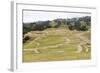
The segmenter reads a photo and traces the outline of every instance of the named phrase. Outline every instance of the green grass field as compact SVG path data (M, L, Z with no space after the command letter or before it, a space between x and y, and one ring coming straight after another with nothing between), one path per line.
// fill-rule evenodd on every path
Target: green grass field
M81 60L90 59L91 57L91 49L90 45L91 47L90 35L90 31L79 31L73 30L73 31L65 29L66 28L49 28L51 29L47 29L43 31L33 31L29 32L26 34L24 35L30 35L32 39L30 40L29 40L23 44L23 62L34 62L49 61L54 61L69 60Z

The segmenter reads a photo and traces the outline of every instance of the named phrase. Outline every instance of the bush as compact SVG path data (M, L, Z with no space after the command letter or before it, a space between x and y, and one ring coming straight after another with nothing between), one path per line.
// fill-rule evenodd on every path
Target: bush
M24 43L29 40L31 39L31 37L27 35L27 36L24 37L23 42Z
M68 27L70 30L74 30L75 28L75 24L74 23L70 23L68 26Z
M82 21L80 23L80 30L84 31L88 30L88 24L87 26L86 22Z

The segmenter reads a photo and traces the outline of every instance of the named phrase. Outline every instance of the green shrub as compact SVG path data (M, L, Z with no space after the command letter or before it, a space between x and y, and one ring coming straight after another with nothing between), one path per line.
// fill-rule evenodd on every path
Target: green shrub
M88 24L87 26L86 22L82 21L80 23L80 30L84 31L88 30Z
M24 37L23 42L24 43L29 40L31 39L31 37L27 35L27 36Z

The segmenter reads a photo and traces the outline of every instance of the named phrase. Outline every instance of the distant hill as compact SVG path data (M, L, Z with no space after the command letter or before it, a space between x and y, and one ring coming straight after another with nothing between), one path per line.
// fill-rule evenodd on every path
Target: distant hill
M65 28L71 30L85 31L89 29L90 29L91 23L91 16L86 16L84 17L79 17L75 18L65 19L61 18L55 19L51 21L47 20L49 21L40 21L28 23L23 23L23 32L24 34L30 31L38 31L36 30L40 31L44 30L48 28Z

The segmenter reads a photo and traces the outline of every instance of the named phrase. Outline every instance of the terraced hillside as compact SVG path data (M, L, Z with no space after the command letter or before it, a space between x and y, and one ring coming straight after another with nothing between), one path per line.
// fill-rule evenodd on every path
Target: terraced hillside
M64 28L51 28L47 29L43 31L31 31L25 34L24 37L29 37L29 40L24 43L23 46L23 62L32 62L47 61L53 61L68 60L81 60L90 59L91 57L91 49L90 44L91 46L90 39L90 31L80 31L72 30L74 31L64 29Z

